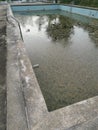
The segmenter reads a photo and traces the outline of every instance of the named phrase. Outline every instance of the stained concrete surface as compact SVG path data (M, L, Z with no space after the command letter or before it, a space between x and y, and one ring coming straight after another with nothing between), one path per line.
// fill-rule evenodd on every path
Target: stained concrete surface
M86 122L82 124L79 124L65 130L98 130L98 117L90 121Z
M0 130L5 130L6 128L6 57L7 53L6 44L6 6L2 5L0 5Z
M16 32L18 33L18 31L13 24L13 19L10 23L10 19L12 19L8 16L8 12L7 15L7 22L8 20L7 25L7 82L6 80L7 88L7 126L6 124L7 128L5 129L10 130L26 130L28 129L27 126L25 110L23 97L22 92L20 77L19 68L18 60L18 56L17 43L19 39L18 38ZM15 34L15 36L12 35Z

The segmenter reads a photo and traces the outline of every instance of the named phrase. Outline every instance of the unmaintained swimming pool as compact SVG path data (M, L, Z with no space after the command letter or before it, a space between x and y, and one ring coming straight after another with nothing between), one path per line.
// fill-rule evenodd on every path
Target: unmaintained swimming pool
M23 35L24 43L29 57L31 61L32 65L39 64L39 67L34 69L37 78L44 97L49 111L50 111L69 105L83 100L98 95L98 40L98 36L97 25L98 21L94 19L74 14L70 14L70 13L63 11L57 10L51 11L44 11L22 12L14 12L15 17L20 21Z

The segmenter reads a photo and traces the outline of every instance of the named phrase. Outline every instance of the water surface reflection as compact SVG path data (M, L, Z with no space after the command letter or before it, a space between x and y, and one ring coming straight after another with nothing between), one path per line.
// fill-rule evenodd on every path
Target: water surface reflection
M15 15L19 20L20 21L26 48L31 61L32 65L37 64L39 64L39 68L35 69L35 73L38 79L39 84L43 93L46 103L48 107L49 111L57 109L74 103L83 100L97 95L98 93L98 47L97 49L98 44L98 40L97 21L96 23L96 27L92 26L93 20L80 16L75 16L74 20L74 15L70 14L59 11L58 12L50 11L51 12L46 12L40 13L40 15L34 13L27 13L27 12L19 14L17 12ZM63 16L66 14L68 16Z

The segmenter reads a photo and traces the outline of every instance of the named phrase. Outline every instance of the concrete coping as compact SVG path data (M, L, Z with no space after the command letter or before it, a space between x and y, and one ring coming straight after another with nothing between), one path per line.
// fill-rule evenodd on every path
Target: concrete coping
M13 16L10 6L8 4L7 18L8 16L7 33L7 48L8 53L7 60L7 130L66 130L71 127L86 123L86 122L91 121L97 117L98 117L98 96L82 101L66 107L50 112L48 112L47 107L38 83L35 75L30 61L27 55L26 50L20 36L19 29L17 22L10 17L11 15Z

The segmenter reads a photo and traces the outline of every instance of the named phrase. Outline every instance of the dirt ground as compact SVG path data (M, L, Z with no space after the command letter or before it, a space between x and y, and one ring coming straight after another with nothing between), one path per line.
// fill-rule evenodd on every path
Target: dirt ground
M0 130L5 130L6 128L6 56L7 52L6 43L6 6L2 5L0 5Z

